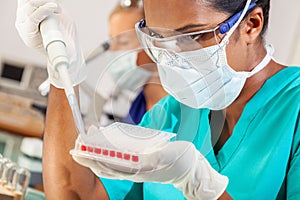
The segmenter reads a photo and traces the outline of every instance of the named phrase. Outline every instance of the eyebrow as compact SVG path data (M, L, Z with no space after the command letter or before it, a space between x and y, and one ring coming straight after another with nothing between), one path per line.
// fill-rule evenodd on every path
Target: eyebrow
M177 29L175 29L175 31L180 32L188 31L190 29L202 27L207 26L207 24L190 24L188 25L187 25Z

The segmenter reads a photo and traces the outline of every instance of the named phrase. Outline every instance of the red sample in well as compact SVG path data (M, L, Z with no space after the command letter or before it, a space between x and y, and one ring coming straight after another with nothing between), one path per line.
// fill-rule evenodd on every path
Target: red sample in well
M139 161L139 157L134 155L132 157L132 161L134 162L138 162Z
M124 159L126 160L130 160L130 154L124 154Z
M123 157L122 153L121 152L117 152L117 153L116 157L122 159Z
M107 156L108 154L108 150L104 149L103 151L103 155Z
M99 154L101 154L101 149L99 148L95 148L94 151L94 153Z
M88 148L84 145L81 145L81 151L86 151L87 149Z
M115 151L111 150L109 154L110 154L110 157L115 157L115 153L116 155Z
M87 147L88 152L91 152L92 153L94 149L92 148L94 147Z

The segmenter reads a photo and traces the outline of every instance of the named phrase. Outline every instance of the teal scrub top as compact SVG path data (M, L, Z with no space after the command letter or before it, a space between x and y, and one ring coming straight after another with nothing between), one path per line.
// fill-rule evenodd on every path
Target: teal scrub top
M263 86L246 105L239 120L236 125L231 136L215 156L211 138L210 120L212 113L207 109L194 109L184 105L175 100L172 96L167 96L154 106L153 109L146 113L140 125L146 127L170 132L177 133L177 140L184 140L191 141L196 147L206 158L214 169L229 178L229 184L226 190L234 199L300 199L300 117L299 113L300 107L300 67L289 67L280 71L265 82ZM155 183L148 183L138 184L128 181L113 180L101 178L102 183L106 189L111 200L124 199L142 199L149 200L158 199L165 200L184 199L182 192L178 190L171 185Z

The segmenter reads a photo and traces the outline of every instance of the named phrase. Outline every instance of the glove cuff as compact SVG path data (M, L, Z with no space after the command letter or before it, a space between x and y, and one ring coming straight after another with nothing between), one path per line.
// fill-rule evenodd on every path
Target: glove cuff
M84 62L80 68L77 68L69 73L72 83L73 86L79 85L81 83L87 78L87 71L85 65L85 63ZM49 76L49 80L50 84L57 88L62 89L64 89L64 85L62 80L61 82L58 72L54 69L53 68L49 62L47 68Z
M204 157L197 151L197 158L188 174L174 184L175 187L183 192L184 196L188 199L201 199L205 200L212 199L218 199L225 191L229 181L227 177L219 173L214 169L211 166L208 162L205 157Z
M59 80L56 78L51 78L50 74L49 76L49 80L50 84L59 89L64 89L63 83ZM85 80L87 76L88 75L83 76L82 74L74 81L72 81L73 85L73 87L77 86L78 85L84 81L85 81Z

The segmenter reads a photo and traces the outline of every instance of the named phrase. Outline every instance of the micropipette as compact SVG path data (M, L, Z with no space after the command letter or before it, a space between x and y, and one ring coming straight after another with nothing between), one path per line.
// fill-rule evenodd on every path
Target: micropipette
M51 15L41 22L40 29L43 41L43 45L47 52L49 62L53 65L64 85L64 89L72 112L75 123L79 133L85 133L85 130L83 120L81 114L76 96L68 71L69 63L68 56L66 52L66 45L64 41L63 37L59 29L57 21L54 15Z

